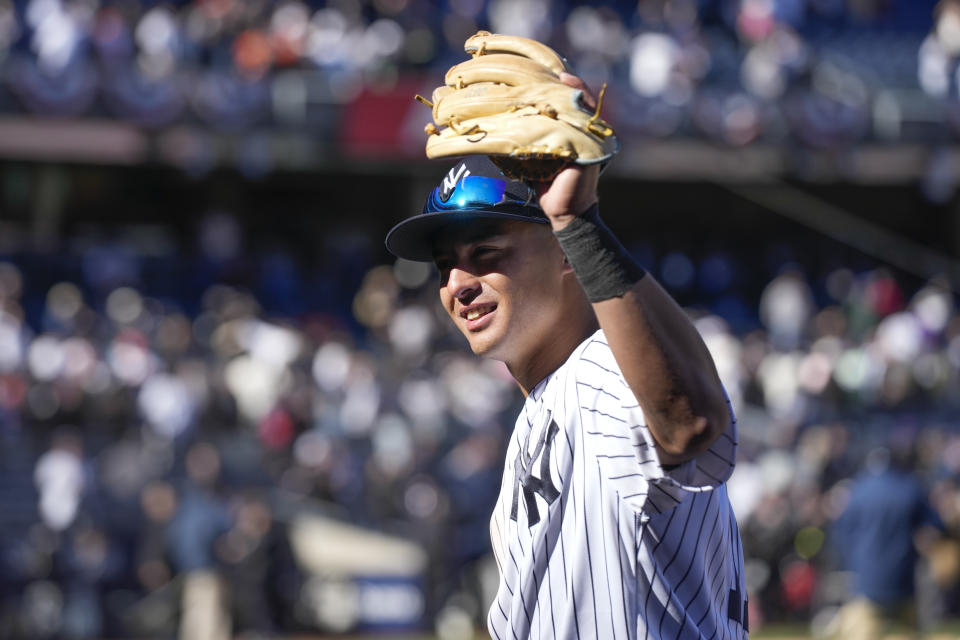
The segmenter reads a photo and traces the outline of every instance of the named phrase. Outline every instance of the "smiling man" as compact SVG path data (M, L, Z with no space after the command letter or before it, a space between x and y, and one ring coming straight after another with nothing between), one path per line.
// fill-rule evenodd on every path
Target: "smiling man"
M400 258L433 262L440 272L439 293L442 305L476 354L504 361L527 398L509 443L500 496L491 521L492 544L502 578L486 622L493 638L746 638L747 608L740 538L724 484L733 469L736 449L735 421L708 350L682 309L631 257L597 215L597 166L569 166L550 182L533 186L506 179L487 157L471 156L456 164L428 198L423 212L396 225L386 237L387 248ZM579 80L564 73L571 86L582 86Z
M548 268L562 263L564 258L547 225L511 220L474 225L453 225L443 228L434 244L434 260L443 283L440 294L443 306L470 343L474 353L504 361L525 390L529 390L547 374L562 363L564 349L556 349L557 342L573 347L583 340L582 329L588 323L596 324L588 305L583 304L583 293L573 277L564 278L562 270ZM569 310L578 313L580 318L565 315ZM523 327L524 331L512 331L514 326Z

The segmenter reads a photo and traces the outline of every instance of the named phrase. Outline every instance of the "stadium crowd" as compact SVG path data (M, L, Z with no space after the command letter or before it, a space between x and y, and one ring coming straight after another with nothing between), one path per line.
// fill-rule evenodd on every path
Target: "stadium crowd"
M371 0L252 2L229 0L160 3L87 0L3 0L0 4L0 112L116 118L152 128L178 123L200 123L218 130L237 131L264 125L313 129L315 134L333 136L329 122L366 87L388 92L401 78L431 76L463 59L462 42L479 28L539 38L555 46L594 87L609 82L608 108L624 134L653 137L692 135L733 145L794 139L815 147L841 147L862 139L933 141L932 135L952 121L942 102L956 103L957 2L944 0L936 8L933 0L647 0L631 3L579 3L562 0Z
M178 597L192 571L214 571L233 585L231 616L237 634L323 628L325 622L304 598L309 576L291 548L288 532L291 496L351 523L413 541L429 550L424 626L449 615L452 608L473 621L481 614L483 571L490 571L487 519L498 488L505 440L521 397L500 364L474 359L435 304L432 269L416 263L377 264L373 254L355 257L349 268L311 268L288 256L243 252L227 215L217 214L215 242L200 241L199 251L174 246L166 258L149 258L113 244L82 243L56 253L5 251L0 267L0 601L0 635L7 637L124 637L173 633L184 616ZM960 533L960 433L957 429L960 325L953 292L942 282L919 283L881 268L819 270L801 261L775 260L765 272L730 255L645 254L646 265L676 294L699 302L689 305L739 414L740 459L729 489L744 535L753 628L767 621L808 620L843 600L843 575L830 548L831 524L843 507L851 479L874 447L917 450L916 473L929 484L933 503L951 532ZM954 590L960 553L948 538L929 567L927 620L957 612ZM290 301L315 287L328 303L302 309ZM154 283L183 280L177 296Z

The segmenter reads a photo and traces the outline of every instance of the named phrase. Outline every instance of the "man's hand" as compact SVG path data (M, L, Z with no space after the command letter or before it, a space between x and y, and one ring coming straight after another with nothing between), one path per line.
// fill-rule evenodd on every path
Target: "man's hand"
M533 184L539 199L539 204L550 220L554 231L562 229L575 217L585 211L597 201L597 188L599 176L599 166L571 164L564 169L549 183L537 183ZM596 108L596 100L583 81L578 77L563 71L560 75L560 80L567 85L583 91L584 101L589 108Z

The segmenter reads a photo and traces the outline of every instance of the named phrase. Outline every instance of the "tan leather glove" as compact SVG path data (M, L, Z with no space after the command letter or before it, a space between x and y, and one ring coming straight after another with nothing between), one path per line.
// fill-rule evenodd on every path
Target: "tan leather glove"
M512 179L543 181L552 179L567 163L590 164L608 161L620 148L612 128L599 117L602 95L596 110L589 109L583 101L583 92L563 83L558 74L569 71L564 60L549 47L535 40L480 31L466 40L465 49L473 58L451 68L446 74L445 85L434 90L431 103L417 96L423 102L432 106L434 122L427 125L426 155L430 158L462 157L468 155L487 155Z

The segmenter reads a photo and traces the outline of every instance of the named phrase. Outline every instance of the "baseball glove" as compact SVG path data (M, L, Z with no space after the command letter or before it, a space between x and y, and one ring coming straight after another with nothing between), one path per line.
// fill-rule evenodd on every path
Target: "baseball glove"
M611 127L599 117L604 90L601 90L596 110L590 109L584 102L583 92L560 81L559 73L569 71L564 60L550 48L536 40L481 31L466 40L465 50L472 58L449 69L445 77L445 84L433 91L432 102L417 95L418 100L432 107L434 123L427 124L426 154L430 159L482 154L489 156L508 177L516 180L549 181L568 163L591 164L608 161L620 148Z

